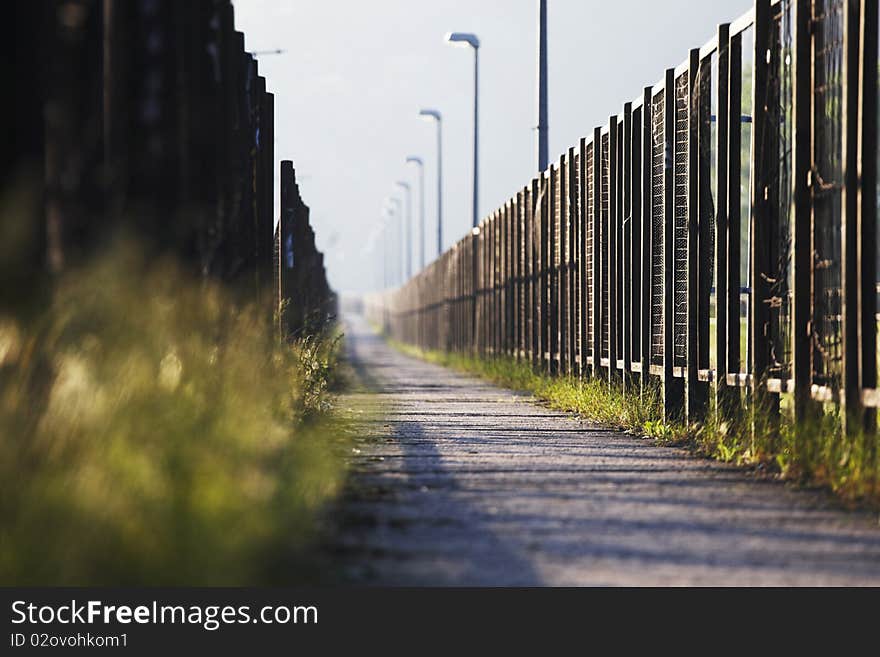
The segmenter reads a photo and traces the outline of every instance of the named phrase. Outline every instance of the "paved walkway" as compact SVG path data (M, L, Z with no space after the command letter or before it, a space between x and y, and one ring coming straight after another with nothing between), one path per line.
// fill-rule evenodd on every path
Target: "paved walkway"
M355 405L371 404L384 418L365 422L357 449L352 490L342 510L337 549L351 578L368 584L471 585L880 585L880 529L877 514L841 512L824 494L793 490L781 483L756 479L739 469L689 455L683 450L663 447L546 409L522 395L399 354L372 333L362 319L350 316L346 325L350 361L374 393L357 393L349 400Z

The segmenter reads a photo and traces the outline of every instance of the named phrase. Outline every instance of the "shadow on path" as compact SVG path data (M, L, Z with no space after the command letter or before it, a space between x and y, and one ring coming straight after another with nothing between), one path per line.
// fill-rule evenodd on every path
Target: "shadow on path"
M350 318L347 333L349 358L363 385L359 402L372 406L383 419L364 423L350 491L343 506L335 552L353 581L370 584L489 585L677 584L880 585L880 528L872 514L840 512L823 494L792 490L778 482L754 480L741 470L595 426L530 403L523 396L406 356L391 349L358 318Z

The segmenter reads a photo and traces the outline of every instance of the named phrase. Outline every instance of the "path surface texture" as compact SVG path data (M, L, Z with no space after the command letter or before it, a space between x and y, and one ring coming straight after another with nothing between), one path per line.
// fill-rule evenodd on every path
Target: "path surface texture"
M348 317L346 329L349 359L369 392L353 393L350 403L369 408L355 451L352 489L343 505L337 546L349 576L365 584L430 585L880 585L880 527L877 514L841 512L825 494L792 489L782 483L761 479L734 467L691 456L684 450L664 447L544 408L524 395L400 354L374 334L360 317Z

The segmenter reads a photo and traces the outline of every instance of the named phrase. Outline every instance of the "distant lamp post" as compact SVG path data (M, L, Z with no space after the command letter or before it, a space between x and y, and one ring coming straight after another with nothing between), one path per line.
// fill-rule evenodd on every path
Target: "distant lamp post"
M442 245L442 232L443 222L442 203L443 199L442 186L442 116L440 112L433 109L421 109L418 115L424 120L436 123L437 127L437 257L441 255L443 250Z
M394 197L390 197L386 200L388 204L387 208L391 216L397 218L397 239L399 251L396 258L396 266L395 279L397 283L402 283L404 279L403 256L404 258L403 249L403 221L401 208L402 206L400 199Z
M425 260L425 212L424 179L424 166L423 161L420 157L414 156L409 156L405 159L407 164L417 164L419 171L419 188L420 210L419 244L420 260L420 269L424 269L426 263Z
M381 240L383 252L382 254L383 266L383 280L382 289L388 289L390 285L390 277L389 273L390 259L390 243L388 215L388 209L384 208L380 222L381 230Z
M474 124L473 175L473 226L477 226L479 222L478 197L479 193L478 182L478 168L479 164L478 155L478 127L479 123L478 116L478 57L480 42L476 35L469 33L451 32L446 35L446 41L453 45L472 48L474 53Z
M537 144L538 166L538 172L544 171L548 165L548 125L547 116L548 112L547 69L547 0L539 0L538 5L538 103Z

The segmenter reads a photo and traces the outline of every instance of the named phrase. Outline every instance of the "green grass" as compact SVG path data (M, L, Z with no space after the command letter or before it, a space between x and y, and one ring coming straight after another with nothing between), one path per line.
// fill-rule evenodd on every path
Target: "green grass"
M290 584L302 581L322 509L335 496L343 481L345 440L334 408L332 391L337 339L311 337L292 344L280 341L265 310L234 303L224 289L190 278L171 262L144 261L135 245L119 246L83 268L66 271L54 287L50 303L41 312L0 316L0 585L213 585Z
M528 392L554 409L575 413L588 419L666 444L685 445L700 454L724 461L753 467L762 472L804 485L822 487L832 491L842 502L875 508L880 506L880 465L877 458L879 437L860 435L845 437L840 430L840 421L835 407L830 405L822 410L813 421L796 429L791 417L790 398L782 396L781 420L777 431L771 430L765 415L759 414L741 397L733 401L733 408L723 421L712 402L705 422L690 426L664 422L660 390L654 386L626 395L620 386L597 380L582 380L569 376L554 377L542 372L537 372L528 364L509 357L477 357L466 354L427 351L393 341L394 347L410 355L482 377L502 386Z

